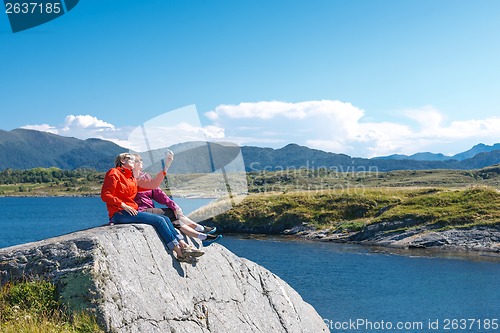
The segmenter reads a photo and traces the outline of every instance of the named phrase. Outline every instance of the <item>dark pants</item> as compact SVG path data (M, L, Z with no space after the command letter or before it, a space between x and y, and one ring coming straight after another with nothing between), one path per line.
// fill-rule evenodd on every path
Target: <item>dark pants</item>
M180 223L176 216L175 215L174 210L170 208L148 208L142 211L154 214L161 215L168 217L174 226L174 227L178 228L180 227Z

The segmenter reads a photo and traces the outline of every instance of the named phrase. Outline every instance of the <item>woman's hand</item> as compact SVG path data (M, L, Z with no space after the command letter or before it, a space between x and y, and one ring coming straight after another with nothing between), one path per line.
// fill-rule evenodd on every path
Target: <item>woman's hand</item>
M174 157L174 153L172 151L168 150L167 149L166 155L165 168L165 172L166 172L168 168L169 168L173 161Z
M138 213L138 211L133 208L134 207L129 206L124 203L122 203L121 206L122 209L128 213L133 216L136 216Z

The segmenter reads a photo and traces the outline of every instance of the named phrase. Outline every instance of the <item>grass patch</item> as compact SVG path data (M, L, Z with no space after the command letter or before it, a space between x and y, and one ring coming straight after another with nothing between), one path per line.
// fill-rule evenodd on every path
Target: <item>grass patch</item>
M446 226L473 225L487 222L488 224L495 223L500 221L500 210L498 210L500 202L500 193L493 188L481 186L482 187L474 187L458 190L445 189L417 194L403 201L398 205L389 210L373 222L401 220L410 218L422 220L425 223L431 223L442 227Z
M492 225L500 223L500 193L494 188L483 186L476 186L462 189L438 188L372 188L348 192L335 190L256 194L250 195L230 210L210 219L210 222L230 232L245 229L272 232L279 232L306 223L319 229L331 228L343 232L352 232L361 230L365 225L384 222L413 220L412 225L432 225L437 228L461 226Z
M58 299L56 287L52 283L44 281L26 281L15 283L7 283L3 285L0 291L0 332L11 333L104 333L104 330L100 329L96 322L95 316L85 312L71 313L65 310L63 306Z
M366 224L366 220L356 220L354 221L349 221L343 222L338 224L337 229L338 230L342 232L356 232L361 230Z
M398 203L401 199L393 194L394 190L389 190L390 195L385 195L379 188L371 191L354 192L347 194L342 191L309 191L250 195L230 210L211 219L212 223L226 227L242 224L249 228L263 228L268 227L278 232L305 223L321 228L325 228L331 226L346 229L359 229L366 221L384 207Z

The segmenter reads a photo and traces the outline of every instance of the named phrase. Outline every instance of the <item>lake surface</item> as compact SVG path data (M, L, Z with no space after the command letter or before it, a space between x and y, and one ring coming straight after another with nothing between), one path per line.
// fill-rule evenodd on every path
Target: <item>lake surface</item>
M98 197L22 197L18 198L12 197L0 197L0 205L2 212L0 216L0 248L30 242L61 235L76 231L108 224L109 220L104 202ZM186 214L211 201L211 199L186 199L180 198L175 200L181 207Z
M357 245L337 244L287 239L276 237L225 237L221 243L238 255L259 263L287 281L308 303L312 304L334 331L367 332L398 331L396 324L402 323L405 332L500 332L498 325L490 325L498 329L482 329L491 320L500 321L500 262L486 258L435 253L431 256L408 256ZM452 329L461 323L452 320L468 319L465 330ZM435 326L437 320L439 330L429 329L429 326ZM387 329L375 329L384 323ZM361 327L353 326L353 322L359 323Z
M269 237L226 235L220 243L236 254L254 261L270 270L288 283L309 303L314 306L333 332L500 332L500 261L491 258L410 251L397 253L382 249L351 245L305 241L279 237ZM107 220L106 209L100 198L0 198L0 206L3 212L0 219L0 248L42 239L106 224ZM175 199L186 213L207 202L189 199Z

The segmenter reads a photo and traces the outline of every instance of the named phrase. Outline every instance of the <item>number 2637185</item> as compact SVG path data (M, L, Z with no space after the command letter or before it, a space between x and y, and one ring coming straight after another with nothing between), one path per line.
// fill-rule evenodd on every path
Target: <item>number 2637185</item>
M48 2L46 3L30 2L18 3L14 3L6 2L5 5L7 14L57 14L61 13L61 3L57 2L53 3Z

